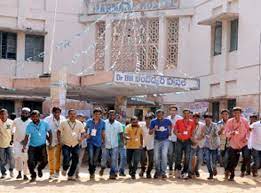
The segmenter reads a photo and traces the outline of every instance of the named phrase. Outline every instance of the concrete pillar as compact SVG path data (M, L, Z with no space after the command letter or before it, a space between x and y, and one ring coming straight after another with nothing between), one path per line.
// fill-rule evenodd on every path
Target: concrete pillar
M15 107L15 113L17 117L20 116L23 105L23 101L21 100L15 100L15 105L14 103Z
M17 57L16 64L14 72L14 76L16 76L19 74L19 70L21 73L23 70L21 66L24 63L25 59L25 33L23 32L18 32L17 35Z
M165 16L160 16L159 19L159 48L158 65L158 71L161 73L165 72L164 71L166 61L167 45L167 32L166 34L167 28L167 20Z
M222 65L222 71L227 71L229 67L228 66L228 62L229 46L230 45L229 42L229 21L227 20L223 20L222 23L222 56L221 54L222 59L220 65ZM225 77L223 76L220 77L220 82L221 96L223 96L227 95L226 90L226 88Z
M127 97L123 96L119 96L115 97L115 109L117 113L119 113L122 117L122 119L125 123L126 118L127 108Z
M67 84L67 71L65 67L57 71L52 71L51 76L50 95L51 102L50 109L51 107L50 111L54 106L59 106L62 110L62 114L64 115L66 108L65 109L66 102Z
M22 28L26 26L25 21L26 23L26 13L28 9L28 0L19 0L18 2L17 17L17 27L22 29Z
M105 71L108 71L110 68L112 64L111 63L111 54L112 38L112 22L110 17L108 15L105 22L105 65L104 67Z

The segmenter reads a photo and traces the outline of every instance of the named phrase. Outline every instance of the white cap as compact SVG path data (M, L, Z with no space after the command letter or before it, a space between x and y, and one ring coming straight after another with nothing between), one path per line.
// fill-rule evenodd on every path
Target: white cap
M26 107L24 107L23 106L22 111L26 111L30 113L31 112L30 108Z

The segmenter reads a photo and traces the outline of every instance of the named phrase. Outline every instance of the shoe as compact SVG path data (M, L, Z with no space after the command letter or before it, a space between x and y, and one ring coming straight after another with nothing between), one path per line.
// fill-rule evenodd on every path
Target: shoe
M36 180L36 178L31 178L30 183L37 181Z
M49 179L50 180L55 178L55 175L54 174L50 174Z
M116 176L115 175L111 175L110 174L109 179L114 180L116 180Z
M200 177L200 173L197 171L195 171L195 175L196 177Z
M93 175L90 175L90 180L94 180L95 178L95 174L91 174Z
M152 178L151 174L147 174L146 177L147 179L151 179Z
M213 179L213 174L209 174L211 175L206 179L211 180Z
M248 171L246 172L246 176L248 176L252 174L250 173L252 172Z
M99 175L102 176L103 176L104 172L104 168L101 168L100 172L99 170Z
M67 175L67 171L63 170L62 172L62 176L66 176Z
M20 170L19 173L16 178L17 179L21 179L22 178L22 174Z
M188 174L187 173L183 173L181 176L182 179L188 179Z
M169 172L169 176L173 176L173 170L170 170Z
M0 179L5 179L6 178L6 174L2 174L1 178Z
M213 169L213 176L217 176L217 170L215 169Z
M42 170L38 170L38 176L40 179L43 175Z
M14 172L12 171L10 171L10 177L13 178L14 176Z
M139 175L142 179L144 175L144 172L142 170L139 174Z
M54 178L59 178L59 172L57 172L54 174Z
M229 171L225 171L225 174L224 179L227 180L228 180L230 173Z
M154 179L158 179L159 177L159 176L156 172L154 175Z
M126 174L122 172L120 172L119 176L124 177L126 177Z
M133 175L132 174L131 179L135 180L137 178L135 177L137 176Z
M165 174L164 173L161 177L163 178L161 179L167 179L167 175Z
M188 174L187 179L193 179L193 176L195 175L191 174Z
M75 176L68 176L68 181L75 181L77 180L73 177Z
M175 173L175 177L176 179L180 179L181 178L181 174L180 170L176 170Z
M76 179L79 179L80 178L79 173L76 173L75 176Z
M234 181L234 177L231 177L227 180L231 181Z
M252 177L258 177L258 173L256 172L251 174L254 176Z
M245 175L245 173L243 172L241 172L240 176L242 179Z
M25 175L24 176L23 180L27 181L28 180L30 179Z

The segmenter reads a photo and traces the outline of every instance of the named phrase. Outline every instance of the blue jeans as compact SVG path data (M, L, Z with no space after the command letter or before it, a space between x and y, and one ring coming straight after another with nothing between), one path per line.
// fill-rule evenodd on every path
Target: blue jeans
M77 166L79 162L79 157L80 149L79 145L74 146L76 147L71 147L64 145L62 146L63 162L63 170L67 171L70 166L70 168L68 174L69 177L72 177L74 175L77 168ZM70 164L71 161L71 166Z
M253 149L253 159L254 161L253 168L256 172L261 166L261 151L259 150L257 150Z
M0 166L2 175L5 175L6 173L6 169L5 167L8 163L9 165L9 171L13 171L14 167L15 167L15 163L13 153L13 149L12 147L9 147L5 148L0 148Z
M86 148L88 148L89 162L89 169L90 175L93 175L95 173L96 167L98 163L99 155L100 155L101 147L98 147L92 144L88 143L88 147Z
M210 175L213 175L213 170L216 170L217 154L218 150L216 149L217 150L212 150L208 148L204 148L204 150L206 154L206 159L208 171Z
M197 147L195 148L191 148L190 154L189 169L189 173L191 174L195 174L193 173L198 172L199 169L203 162L203 148ZM192 168L192 160L195 155L197 158L195 168Z
M190 154L191 148L191 142L190 140L182 141L178 139L176 143L175 152L176 156L175 163L175 170L179 170L179 172L182 168L182 164L183 152L184 154L184 160L183 169L182 173L188 173L189 165Z
M173 165L175 158L175 146L176 142L170 141L169 141L168 156L168 160L169 170L172 171L173 169Z
M156 174L159 175L164 175L166 174L167 166L168 151L169 145L169 141L168 139L164 140L156 140L155 138L154 143L154 157L156 170Z
M119 171L120 173L124 173L125 172L125 168L127 163L127 157L126 148L124 147L119 147L119 154L120 158Z
M116 147L111 149L103 148L102 151L102 155L101 168L103 169L107 168L107 162L110 158L110 165L111 163L110 168L111 168L110 171L110 176L116 175L117 171L118 154L118 147Z

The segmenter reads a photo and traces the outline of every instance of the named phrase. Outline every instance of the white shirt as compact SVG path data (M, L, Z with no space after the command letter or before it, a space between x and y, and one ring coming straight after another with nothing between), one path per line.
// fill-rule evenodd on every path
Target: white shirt
M16 118L13 123L12 130L12 131L14 135L14 141L19 142L19 143L24 140L26 133L26 129L28 125L31 121L31 119L26 119L28 120L24 121L20 118Z
M154 134L152 135L149 134L149 129L146 125L146 122L140 122L139 124L142 129L143 133L143 148L146 148L148 150L153 150L154 148Z
M171 116L166 117L172 122L172 126L176 126L175 125L177 121L178 120L183 119L183 117L179 115L175 115L175 116L172 120ZM172 130L171 135L169 138L170 141L175 142L177 141L177 138L173 131Z
M123 132L122 124L116 120L111 124L108 118L106 121L105 119L105 147L106 149L110 149L118 147L118 135Z
M54 115L51 115L47 117L44 120L48 125L50 129L52 132L52 146L56 146L58 144L57 133L58 129L60 126L61 122L65 121L66 120L65 117L64 118L61 114L60 117L59 121L56 120L53 116Z
M196 145L192 145L192 148L198 148L196 147L202 148L204 147L205 141L205 136L203 139L199 140L202 136L203 135L204 137L205 124L201 122L198 122L198 126L197 124L196 127L193 133L193 137L192 137L195 144Z
M252 129L253 129L251 133L252 133L251 139L252 143L253 144L249 144L252 148L256 150L261 151L261 121L258 121L254 123L249 127Z

